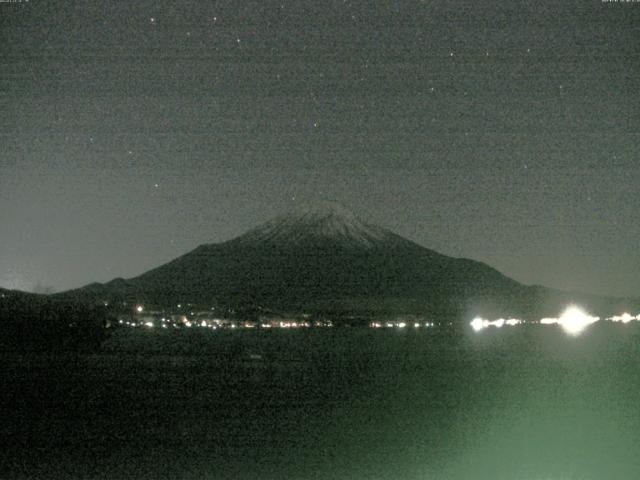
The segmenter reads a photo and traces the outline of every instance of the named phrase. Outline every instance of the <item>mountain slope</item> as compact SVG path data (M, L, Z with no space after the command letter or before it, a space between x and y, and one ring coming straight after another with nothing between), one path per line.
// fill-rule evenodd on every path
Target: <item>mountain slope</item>
M129 280L117 279L103 285L95 284L63 294L87 301L141 301L167 306L188 302L203 305L223 305L238 308L266 308L301 311L420 313L459 318L476 314L533 316L557 314L559 306L571 300L564 293L521 285L487 265L472 260L452 258L420 246L385 229L365 222L339 205L324 203L283 215L265 223L236 238L223 243L204 245L168 263ZM608 302L593 296L582 296L582 300L599 306Z

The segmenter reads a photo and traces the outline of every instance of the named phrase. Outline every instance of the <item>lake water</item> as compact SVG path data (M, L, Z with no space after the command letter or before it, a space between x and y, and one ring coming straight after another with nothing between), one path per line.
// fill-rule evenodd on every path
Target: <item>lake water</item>
M0 478L291 479L640 479L640 325L593 325L581 335L573 338L554 326L528 326L461 333L436 328L422 331L343 328L261 332L159 332L123 329L107 342L104 354L80 357L5 357L2 374L2 450Z

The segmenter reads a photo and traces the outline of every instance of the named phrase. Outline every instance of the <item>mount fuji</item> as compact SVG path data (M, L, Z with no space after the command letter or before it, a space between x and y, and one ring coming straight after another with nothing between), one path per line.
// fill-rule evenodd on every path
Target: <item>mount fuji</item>
M570 302L579 302L599 311L610 310L618 299L568 293L537 286L527 286L509 278L488 265L469 259L449 257L419 245L384 228L368 223L340 205L324 202L295 210L266 222L240 236L222 243L201 245L192 251L170 262L131 279L116 279L104 284L96 283L58 295L86 302L142 302L168 307L183 303L205 306L218 305L246 311L264 309L293 312L355 313L359 315L413 313L456 319L474 315L535 317L555 315Z

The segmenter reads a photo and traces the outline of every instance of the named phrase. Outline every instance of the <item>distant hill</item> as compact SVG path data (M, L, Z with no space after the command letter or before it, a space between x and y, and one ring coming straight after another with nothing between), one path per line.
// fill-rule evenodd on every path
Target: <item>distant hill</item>
M169 307L186 302L201 305L220 305L247 310L264 308L291 311L347 313L362 315L386 313L418 313L443 318L468 318L478 314L488 316L516 316L527 318L556 315L570 302L579 302L594 313L611 314L631 305L631 301L581 294L568 293L537 286L526 286L507 277L488 265L468 259L445 256L406 239L388 230L364 221L340 205L321 203L277 217L236 238L222 243L203 245L170 262L132 279L116 279L104 284L97 283L56 295L84 302L145 302Z
M8 289L0 288L0 302L17 301L21 301L35 303L39 302L43 303L47 300L47 295Z
M106 308L68 299L63 297L30 293L13 290L0 289L0 352L9 351L27 352L36 351L53 351L57 352L70 351L97 351L105 337L104 329L109 318Z

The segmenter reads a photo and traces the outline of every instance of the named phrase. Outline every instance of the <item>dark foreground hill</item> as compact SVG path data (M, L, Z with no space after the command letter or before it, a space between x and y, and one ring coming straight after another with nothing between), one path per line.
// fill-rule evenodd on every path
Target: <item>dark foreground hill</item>
M276 218L234 239L223 243L203 245L172 261L132 279L117 279L104 284L92 284L83 288L63 293L61 297L86 302L143 302L169 307L186 302L198 305L216 305L247 311L271 310L318 313L346 313L360 315L387 313L417 313L445 318L468 318L475 315L534 318L558 314L569 303L578 301L594 313L613 314L633 302L589 295L571 294L536 286L524 286L487 265L473 260L448 257L403 238L390 231L363 221L342 207L331 204L322 204Z
M0 352L14 351L21 352L85 352L98 350L105 337L104 328L108 321L108 313L102 305L91 305L61 297L35 294L11 290L0 289Z

